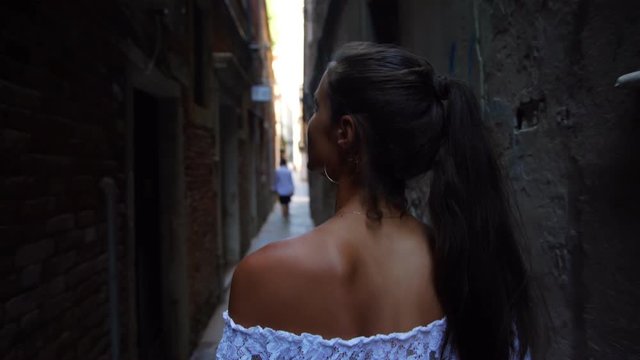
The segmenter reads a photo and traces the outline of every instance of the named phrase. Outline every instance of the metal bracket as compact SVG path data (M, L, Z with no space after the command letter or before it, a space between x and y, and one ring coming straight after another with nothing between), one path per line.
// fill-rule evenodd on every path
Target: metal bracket
M618 88L623 88L640 87L640 71L636 71L636 72L629 73L621 76L616 80L615 87Z

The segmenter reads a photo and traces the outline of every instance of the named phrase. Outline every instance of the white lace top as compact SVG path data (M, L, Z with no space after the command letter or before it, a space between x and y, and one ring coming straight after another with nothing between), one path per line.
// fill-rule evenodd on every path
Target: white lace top
M222 339L217 349L217 359L267 360L276 359L346 359L350 360L381 359L424 359L428 360L443 359L456 359L449 351L446 357L440 352L446 325L445 319L435 321L425 326L419 326L407 332L378 335L367 337L358 337L347 340L339 338L325 339L321 336L305 333L299 335L284 331L258 326L247 328L235 323L225 310L223 317L225 325Z

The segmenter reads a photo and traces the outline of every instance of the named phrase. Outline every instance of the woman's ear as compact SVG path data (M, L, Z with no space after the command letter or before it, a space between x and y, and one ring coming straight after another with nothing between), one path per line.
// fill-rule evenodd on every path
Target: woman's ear
M337 133L337 142L339 147L344 150L348 149L352 147L355 139L355 125L356 127L355 119L350 115L344 115L339 119Z

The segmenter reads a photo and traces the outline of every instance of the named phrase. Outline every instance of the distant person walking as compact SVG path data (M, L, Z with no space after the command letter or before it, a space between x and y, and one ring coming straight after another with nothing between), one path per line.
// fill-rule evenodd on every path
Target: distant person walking
M275 179L273 189L278 195L281 206L282 216L287 219L289 215L289 204L292 196L294 192L294 186L292 174L290 170L287 166L287 162L285 159L281 159L279 168L275 171Z

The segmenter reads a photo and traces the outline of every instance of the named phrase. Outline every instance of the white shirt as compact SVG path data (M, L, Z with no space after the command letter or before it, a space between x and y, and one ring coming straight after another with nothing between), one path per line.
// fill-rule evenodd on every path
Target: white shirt
M341 360L345 359L368 360L386 359L419 360L441 359L452 360L457 359L454 355L441 349L447 322L443 319L424 326L416 327L410 331L402 333L382 334L366 337L359 337L347 340L339 338L327 339L317 335L307 333L297 334L265 327L257 326L246 328L235 323L225 310L223 317L225 325L222 338L217 350L216 359L221 360L269 360L273 359L282 360L298 360L302 359L315 360Z
M269 360L273 359L282 360L341 360L345 359L364 360L390 359L407 360L458 360L457 356L450 346L444 346L445 333L447 325L446 318L434 321L427 325L415 327L410 331L359 337L348 339L337 338L327 339L317 335L308 333L296 334L267 327L255 326L247 328L235 323L226 310L223 314L224 324L223 336L217 350L216 359L221 360ZM517 355L513 349L510 358L517 359ZM525 360L531 360L531 355L527 353ZM516 339L514 349L518 348Z
M281 196L289 196L293 195L294 191L294 187L293 180L291 172L286 165L282 165L275 171L275 180L273 190L277 192Z

